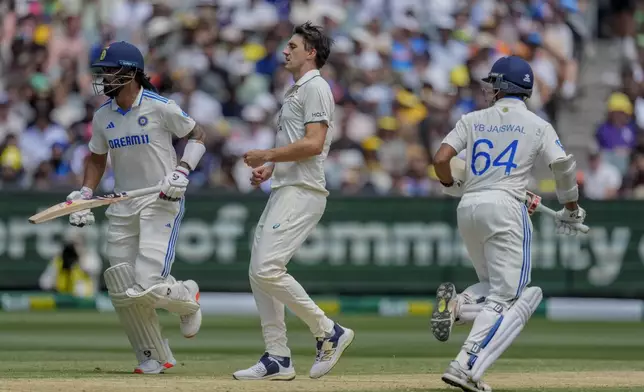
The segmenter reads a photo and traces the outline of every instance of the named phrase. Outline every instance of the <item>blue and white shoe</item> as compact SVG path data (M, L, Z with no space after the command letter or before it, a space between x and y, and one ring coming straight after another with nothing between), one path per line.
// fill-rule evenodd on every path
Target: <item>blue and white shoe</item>
M233 378L237 380L272 380L289 381L293 380L296 376L295 370L289 357L279 360L271 356L267 353L265 353L256 364L247 369L237 371L233 374Z
M329 373L336 364L344 351L354 340L354 331L348 328L345 328L336 323L334 325L334 335L327 338L317 338L317 352L315 360L310 371L310 378L317 379Z

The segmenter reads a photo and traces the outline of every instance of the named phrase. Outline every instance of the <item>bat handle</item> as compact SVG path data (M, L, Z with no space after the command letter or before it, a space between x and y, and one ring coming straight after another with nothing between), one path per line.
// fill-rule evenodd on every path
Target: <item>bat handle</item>
M132 198L143 196L160 192L161 188L161 185L157 185L155 186L146 188L138 189L130 191L122 192L123 195Z
M554 218L556 217L556 211L553 210L540 203L537 207L537 211L544 213ZM590 228L586 225L582 223L570 223L570 225L579 231L586 234L590 231Z

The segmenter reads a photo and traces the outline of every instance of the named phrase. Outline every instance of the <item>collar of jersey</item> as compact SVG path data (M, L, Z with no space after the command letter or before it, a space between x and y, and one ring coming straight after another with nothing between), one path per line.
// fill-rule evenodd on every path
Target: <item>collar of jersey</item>
M133 104L131 109L123 109L118 106L115 99L113 99L112 98L110 107L113 111L117 111L122 114L125 114L134 108L140 106L141 102L142 102L143 94L144 89L141 87Z
M298 86L302 85L314 77L320 75L320 71L317 69L313 69L304 74L295 84Z
M526 106L525 102L522 100L518 98L512 97L508 97L506 98L502 98L496 101L495 104L503 105L504 106L517 105L521 105Z

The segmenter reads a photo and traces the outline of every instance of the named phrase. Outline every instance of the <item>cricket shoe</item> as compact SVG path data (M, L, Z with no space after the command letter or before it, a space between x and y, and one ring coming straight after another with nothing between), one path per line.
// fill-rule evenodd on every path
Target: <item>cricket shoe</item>
M291 362L290 358L286 357L278 360L266 352L256 364L247 369L236 371L238 372L233 373L233 378L237 380L265 380L288 381L293 380L296 376L295 370Z
M142 361L134 370L134 374L158 374L162 373L166 370L174 367L177 363L169 347L169 343L167 339L163 340L169 354L169 358L167 362L163 363L159 361L154 359L150 359Z
M315 360L310 371L310 377L314 379L320 378L330 372L336 364L347 347L353 342L355 334L353 330L341 326L335 322L333 330L334 334L330 337L322 338L317 338L317 351Z
M461 368L460 364L456 361L452 361L446 371L442 376L442 380L449 385L460 388L464 391L469 392L492 392L492 388L487 384L481 381L473 381L466 371Z
M435 338L442 342L448 341L455 321L456 309L458 301L456 288L453 283L445 282L438 287L436 294L436 301L430 322L432 332Z
M199 332L202 321L202 312L200 308L197 311L191 314L185 315L180 315L180 328L183 335L187 338L192 338ZM188 280L183 282L184 287L188 290L193 300L198 303L200 298L200 293L198 285L194 280Z

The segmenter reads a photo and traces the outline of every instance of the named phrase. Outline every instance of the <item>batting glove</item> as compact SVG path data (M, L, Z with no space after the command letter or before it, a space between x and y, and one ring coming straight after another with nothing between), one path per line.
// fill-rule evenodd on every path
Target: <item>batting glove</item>
M526 201L525 203L528 209L528 214L531 216L536 210L542 199L540 196L533 193L529 191L526 191Z
M454 179L452 184L448 186L445 184L441 182L443 193L451 196L459 198L462 197L463 193L463 181L455 179Z
M69 222L73 226L82 227L88 225L92 225L95 223L95 219L94 215L91 210L87 209L70 214ZM75 191L69 194L66 199L67 201L92 199L93 193L91 189L87 187L82 187L79 191Z
M573 225L577 223L583 223L585 219L586 215L586 211L580 207L576 210L572 211L564 207L564 208L556 213L555 221L556 225L556 233L559 234L574 236L577 235L578 231Z
M189 182L188 178L189 170L178 165L173 172L166 176L163 182L159 197L161 199L175 202L180 200L184 195L186 191Z

